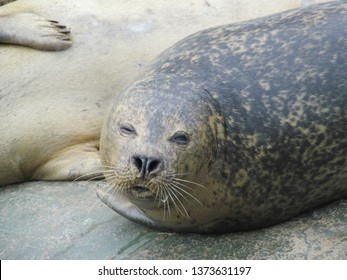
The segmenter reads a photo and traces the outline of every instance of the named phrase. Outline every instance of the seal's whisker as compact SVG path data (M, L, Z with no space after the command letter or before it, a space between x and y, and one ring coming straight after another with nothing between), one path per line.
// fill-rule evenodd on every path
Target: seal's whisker
M116 188L116 195L122 195L120 194L124 193L125 189L125 183L127 182L120 182L120 183Z
M162 179L169 183L172 183L173 182L179 183L184 187L190 190L193 190L193 188L182 183L178 182L177 182L177 178L173 178L167 179L168 178L164 178Z
M176 176L180 176L191 175L195 173L175 173L171 175L174 177Z
M177 185L183 186L184 186L184 185L178 182L173 182L172 181L171 186L180 190L186 194L188 195L195 200L200 204L202 205L202 203L193 195L185 190L181 187L180 187Z
M156 187L156 193L155 200L158 200L159 194L159 192L160 188L158 187ZM159 203L158 208L160 205L160 201L159 199Z
M121 194L123 191L123 183L121 182L115 182L112 184L112 188L113 196L117 196Z
M180 194L180 195L186 199L185 197L174 189L171 189L170 192L176 199L181 206L182 206L183 210L186 213L183 213L179 206L176 203L174 198L172 198L171 194L170 197L175 206L176 210L185 217L190 220L190 217L185 207L179 198L175 193L176 192Z
M180 181L192 184L198 186L202 187L202 188L206 189L208 188L203 185L195 182L194 181L186 180L179 178L175 178L174 180Z
M104 169L103 172L105 174L116 174L115 170L109 169Z
M113 167L114 168L106 166L102 166L104 172L115 172L115 168Z
M165 188L165 192L164 193L166 198L164 203L166 204L168 211L169 217L171 217L171 212L169 200L168 197L169 199L169 189L167 188Z
M178 186L174 183L172 183L174 182L170 183L170 185L173 189L174 190L178 193L188 202L188 199L179 191L183 191L183 192L188 194L187 192L182 189L182 188Z
M114 170L115 168L115 166L108 166L102 165L103 169L106 170Z
M165 212L166 206L167 208L169 217L171 217L171 213L169 199L165 199L167 200L160 200L163 202L164 208L163 218L165 219L166 210ZM162 192L166 195L164 196L169 197L168 191L169 193L167 186L165 185L162 189Z
M160 189L161 191L163 187L162 186L163 182L159 181L158 184L158 185L160 185L155 187L156 191L155 201L156 200L158 200L158 206L159 208L162 201L163 203L162 198L160 198Z
M115 190L119 188L121 184L118 180L113 180L110 185L111 188Z
M98 180L106 180L104 175L97 175L99 176L95 176L93 177L88 179L87 181Z
M168 195L169 187L168 189L166 184L161 188L165 191L162 193L162 195L160 199L163 203L166 203L168 200Z
M117 178L114 174L110 174L108 175L107 173L105 177L108 182L113 180Z
M189 215L186 209L180 199L178 198L173 189L169 188L168 191L170 200L171 200L175 207L175 208L177 211L179 213L184 217L188 219L190 219ZM177 205L176 200L182 206L183 210L186 213L183 213L179 205Z
M112 172L114 173L108 173L106 174L108 179L109 178L111 177L111 176L119 179L120 180L130 180L132 179L132 175L129 173L116 173Z
M106 178L110 178L111 176L115 176L117 175L113 172L109 171L104 171L103 173Z
M129 176L124 176L114 175L110 175L106 177L109 178L115 178L121 181L129 181L130 178L131 180L131 177Z
M87 179L88 177L88 181L93 180L93 178L98 179L95 177L100 177L104 178L103 174L102 176L102 171L95 171L93 172L92 172L79 176L73 180L73 182L81 180L84 178ZM95 175L97 176L90 178L90 176L92 176Z
M111 192L110 193L111 196L113 197L117 196L117 192L116 188L112 188Z
M191 190L195 190L193 188L184 184L180 182L174 181L176 180L171 180L170 183L175 183L173 184L179 185L184 188L193 191Z
M170 199L172 199L171 195L170 194L170 187L169 189L167 185L165 185L164 189L164 191L165 189L164 194L167 199L165 199L165 202L164 202L168 210L169 216L170 218L171 216Z
M121 192L122 187L122 183L123 185L122 181L119 181L118 178L112 178L114 179L110 182L109 183L109 184L111 187L113 191L114 189L116 196L120 190Z
M162 202L163 204L163 209L164 207L163 212L164 212L163 214L163 218L165 218L165 202L163 202L161 198L163 197L163 189L164 187L160 188L158 188L158 206L159 208Z
M102 166L103 170L106 171L113 171L114 173L115 169L113 166L113 168L111 167L106 166Z
M169 216L171 217L170 202L169 202L172 198L170 193L170 189L165 187L165 196L169 199L165 199L165 201L163 203L167 205Z

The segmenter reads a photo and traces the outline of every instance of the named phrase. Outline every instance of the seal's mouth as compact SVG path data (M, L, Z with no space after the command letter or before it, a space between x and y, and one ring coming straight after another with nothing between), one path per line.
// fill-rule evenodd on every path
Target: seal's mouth
M135 185L137 186L135 186L131 188L139 193L142 193L150 191L147 186L139 185Z
M144 199L149 200L153 200L155 199L155 195L153 193L148 187L149 186L141 184L137 185L127 188L127 193L130 197L135 199L139 199L143 200Z

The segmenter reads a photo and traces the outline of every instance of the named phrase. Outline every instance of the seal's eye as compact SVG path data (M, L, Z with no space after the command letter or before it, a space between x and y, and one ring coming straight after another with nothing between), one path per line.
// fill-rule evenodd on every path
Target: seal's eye
M186 132L180 131L178 132L177 132L170 138L170 142L171 141L180 145L187 145L189 142L190 141L189 136Z
M132 135L136 134L136 132L133 126L128 124L122 124L119 129L121 134L125 136Z

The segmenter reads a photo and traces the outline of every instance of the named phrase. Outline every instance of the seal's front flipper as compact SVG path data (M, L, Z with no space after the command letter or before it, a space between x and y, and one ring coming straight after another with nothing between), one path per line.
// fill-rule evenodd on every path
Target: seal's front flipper
M18 14L13 14L0 16L0 43L5 43L22 45L41 50L52 51L64 50L70 47L72 43L70 32L64 25L59 24L59 22L51 20L47 20L38 15L31 13L20 13Z
M99 153L99 140L91 142L75 145L65 149L55 154L46 162L36 169L31 179L38 180L81 180L104 179Z

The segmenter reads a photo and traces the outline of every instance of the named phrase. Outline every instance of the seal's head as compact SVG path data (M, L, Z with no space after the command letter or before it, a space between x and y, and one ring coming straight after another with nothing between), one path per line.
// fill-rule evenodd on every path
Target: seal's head
M194 85L167 84L164 80L145 79L133 85L117 96L103 129L101 140L101 154L102 162L105 168L105 175L109 184L109 191L99 190L99 197L116 211L129 218L160 229L191 230L196 227L206 226L222 216L222 212L226 211L226 206L220 203L221 197L226 195L225 189L221 189L213 174L219 171L223 162L223 143L225 136L222 116L218 111L211 95L202 89L194 89ZM191 94L193 89L197 94Z

